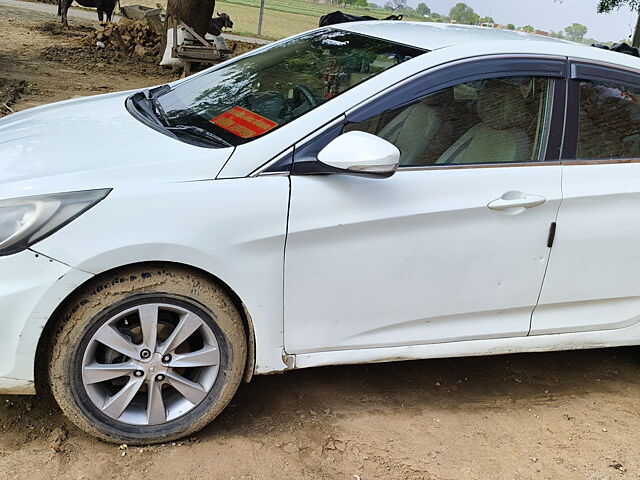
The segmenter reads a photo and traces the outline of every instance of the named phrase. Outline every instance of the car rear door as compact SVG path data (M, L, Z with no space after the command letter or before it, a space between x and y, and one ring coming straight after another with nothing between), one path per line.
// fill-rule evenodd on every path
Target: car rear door
M541 334L618 329L637 323L640 318L640 258L638 251L640 244L640 77L637 72L623 70L606 65L574 61L571 66L567 130L563 154L563 202L558 214L557 228L549 265L539 303L532 318L531 334Z
M561 197L559 146L563 120L565 60L549 58L486 58L437 69L348 113L345 128L340 121L296 149L291 185L290 213L285 258L285 350L290 353L422 344L463 340L527 335L549 257L547 242L550 226L555 220ZM315 160L318 151L344 130L367 130L396 144L404 154L404 164L394 176L384 180L342 175L304 175L304 165ZM523 99L536 125L530 124L516 107ZM516 153L528 134L532 151ZM428 152L416 152L417 141Z

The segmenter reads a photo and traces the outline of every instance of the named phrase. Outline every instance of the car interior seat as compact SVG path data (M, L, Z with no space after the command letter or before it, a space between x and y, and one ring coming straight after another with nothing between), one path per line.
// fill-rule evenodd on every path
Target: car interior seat
M526 132L526 127L531 121L525 98L519 87L500 80L488 80L479 88L476 107L478 115L481 121L466 132L436 160L436 164L463 164L517 162L530 161L532 148L530 136Z
M430 145L438 135L442 135L444 131L449 129L443 111L452 95L452 89L447 89L425 97L420 101L404 109L390 121L379 131L378 136L394 144L401 151L401 165L407 166L424 164L424 158Z

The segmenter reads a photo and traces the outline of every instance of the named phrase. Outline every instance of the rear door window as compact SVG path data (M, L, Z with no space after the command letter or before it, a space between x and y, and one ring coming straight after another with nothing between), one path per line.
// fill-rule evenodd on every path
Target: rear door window
M605 83L590 81L579 81L579 125L576 158L581 159L611 159L640 158L640 89L615 82Z

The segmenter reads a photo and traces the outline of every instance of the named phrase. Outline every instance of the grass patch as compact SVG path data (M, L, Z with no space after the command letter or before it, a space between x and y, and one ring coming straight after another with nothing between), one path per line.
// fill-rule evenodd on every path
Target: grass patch
M387 16L390 12L380 9L370 9L320 4L303 0L266 0L265 7L265 16L263 24L263 37L269 39L279 39L318 27L320 16L338 9L344 12L357 15L369 15L379 18ZM216 12L228 12L234 23L234 29L228 32L239 35L256 36L258 21L260 0L227 0L225 1L216 1ZM139 4L155 7L158 2L154 0L123 0L122 5ZM424 20L419 17L412 17L411 20ZM166 6L166 2L159 2Z

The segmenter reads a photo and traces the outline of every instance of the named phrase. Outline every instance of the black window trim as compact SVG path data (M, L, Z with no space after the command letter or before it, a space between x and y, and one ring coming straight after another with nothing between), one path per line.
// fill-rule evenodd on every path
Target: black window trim
M349 110L344 114L334 119L295 145L295 150L299 152L301 146L317 149L311 145L317 140L325 144L337 137L343 132L339 129L332 129L331 134L327 136L327 127L343 120L345 124L364 120L380 113L410 103L423 96L448 86L484 78L495 77L497 73L503 76L546 76L556 79L551 113L552 117L546 151L542 162L531 162L484 164L448 166L413 166L401 167L401 171L419 170L439 168L471 168L505 166L527 166L556 164L559 162L565 123L567 79L569 71L569 63L566 56L535 54L496 54L471 57L434 66L405 79L374 95L367 101ZM283 162L277 161L275 157L254 172L252 176L271 173L284 173L297 174L291 165L295 163L296 151L293 158ZM411 98L407 99L407 89L411 94ZM518 61L517 68L514 68L514 60Z
M543 55L517 55L513 54L477 57L443 65L435 71L431 69L411 78L408 82L395 86L393 90L384 92L375 100L351 110L346 115L347 124L362 121L389 110L413 103L421 97L458 84L488 78L518 76L550 77L555 79L551 113L551 123L543 162L528 162L460 165L455 166L447 165L401 166L398 171L410 171L449 168L474 168L504 166L529 166L556 163L560 160L560 156L564 129L566 97L566 79L568 75L568 59L564 57Z

